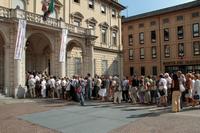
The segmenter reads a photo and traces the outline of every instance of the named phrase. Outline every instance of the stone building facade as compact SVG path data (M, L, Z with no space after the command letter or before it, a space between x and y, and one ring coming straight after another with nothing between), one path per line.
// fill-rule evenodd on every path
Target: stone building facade
M95 73L99 75L105 74L114 75L122 75L123 60L121 38L121 22L120 11L125 8L115 0L55 0L55 10L46 21L43 21L42 16L43 15L42 8L42 4L43 0L0 0L1 5L0 8L0 90L5 92L9 96L16 96L18 86L24 87L26 80L26 72L30 71L41 72L45 72L49 74L62 77L66 76L70 77L75 74L84 76L89 72L93 77ZM23 19L27 21L26 31L22 59L18 60L14 60L14 55L17 36L19 19ZM62 29L67 29L68 33L66 48L66 60L63 62L59 62L59 58L61 42Z
M138 15L122 19L122 30L124 61L124 75L130 76L134 74L141 75L159 75L160 73L167 72L171 73L180 70L185 73L193 71L200 72L200 7L200 1L194 1L180 5Z

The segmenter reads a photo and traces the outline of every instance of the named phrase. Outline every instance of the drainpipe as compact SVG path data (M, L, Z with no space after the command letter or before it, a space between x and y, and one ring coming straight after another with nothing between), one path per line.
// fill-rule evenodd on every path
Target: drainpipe
M69 25L71 21L70 15L71 11L71 0L69 0L69 15L68 13L69 21ZM64 0L64 1L65 1L66 0Z
M159 24L158 22L159 28L159 39L160 53L160 74L163 70L162 69L162 43L161 36L161 32L160 19L160 15L158 18L159 20Z
M63 18L64 22L66 22L66 18L65 13L66 15L65 11L66 7L66 3L65 0L63 2L64 7L63 5Z

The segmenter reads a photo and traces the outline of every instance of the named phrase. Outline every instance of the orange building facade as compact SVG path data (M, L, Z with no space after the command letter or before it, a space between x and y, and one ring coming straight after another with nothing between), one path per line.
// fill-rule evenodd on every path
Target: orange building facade
M196 72L200 72L200 7L200 1L196 1L187 3L180 5L159 10L142 14L135 16L130 17L122 19L122 35L124 59L124 75L128 76L137 75L159 75L160 73L167 72L172 73L179 70L185 73L191 71Z

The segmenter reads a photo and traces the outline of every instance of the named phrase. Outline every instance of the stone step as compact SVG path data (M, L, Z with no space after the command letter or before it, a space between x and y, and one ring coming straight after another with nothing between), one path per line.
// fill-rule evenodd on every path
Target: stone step
M5 98L5 95L4 95L0 93L0 98Z
M13 99L10 97L6 97L4 94L0 93L0 99Z

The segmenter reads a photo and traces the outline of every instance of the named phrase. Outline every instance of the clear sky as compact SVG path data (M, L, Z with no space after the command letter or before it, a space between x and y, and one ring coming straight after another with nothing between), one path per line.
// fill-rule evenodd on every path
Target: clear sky
M168 7L173 6L184 3L192 1L195 1L193 0L119 0L121 4L127 7L129 7L123 11L122 14L123 15L127 17L128 14L129 18L131 16L147 12L156 10Z

